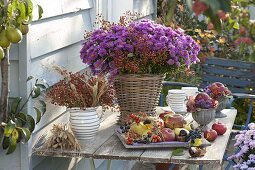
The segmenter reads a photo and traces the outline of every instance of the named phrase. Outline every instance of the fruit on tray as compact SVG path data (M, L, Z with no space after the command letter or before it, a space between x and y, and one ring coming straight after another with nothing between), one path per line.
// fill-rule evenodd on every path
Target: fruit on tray
M191 146L198 146L202 145L202 136L201 132L200 132L197 130L191 130L190 133L187 138L190 142Z
M193 124L191 123L187 123L189 124L184 124L183 127L184 128L189 131L193 129L194 129L193 126Z
M176 136L185 136L189 135L189 131L187 129L183 128L175 128L174 131Z
M159 114L159 117L163 120L164 120L166 115L167 115L171 116L172 115L176 113L172 111L164 111L163 113Z
M216 131L218 135L223 135L227 130L227 128L225 124L218 122L217 122L212 125L212 129Z
M147 135L147 133L151 131L151 130L150 126L145 125L143 124L145 123L141 122L138 123L135 122L131 124L130 129L131 130L136 133L140 135L140 136Z
M167 115L163 118L165 118L164 123L165 123L165 127L172 129L178 128L182 128L185 123L186 125L186 121L185 121L183 116L179 114L175 114L171 115Z
M200 157L204 156L206 152L206 148L202 147L190 147L189 149L189 153L191 156L192 157Z
M161 129L162 136L162 140L165 141L175 141L175 134L174 130L173 130L169 128L165 128Z
M204 138L210 142L214 141L217 137L218 135L216 131L212 129L204 131Z

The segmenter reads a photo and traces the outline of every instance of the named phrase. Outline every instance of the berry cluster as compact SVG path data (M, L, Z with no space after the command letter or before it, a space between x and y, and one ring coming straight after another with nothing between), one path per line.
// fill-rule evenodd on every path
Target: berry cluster
M188 136L187 137L189 141L190 139L191 143L194 143L194 140L197 139L201 139L202 137L201 131L200 133L197 129L193 130L190 130L190 132Z
M140 118L136 115L132 113L131 113L129 117L130 117L131 121L135 121L138 125L141 121Z

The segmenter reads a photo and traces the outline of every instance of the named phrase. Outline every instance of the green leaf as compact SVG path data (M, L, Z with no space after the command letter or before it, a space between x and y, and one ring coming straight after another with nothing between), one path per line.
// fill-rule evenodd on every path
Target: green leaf
M133 53L129 53L128 56L128 57L132 58L130 57L134 57L134 54Z
M43 116L46 111L46 104L43 100L39 100L40 104L42 105L41 109L42 113Z
M6 154L8 155L9 154L13 153L15 151L17 143L17 140L14 138L11 137L9 138L10 144Z
M184 150L182 148L178 148L176 149L172 152L172 156L183 156L184 154Z
M16 113L20 103L22 99L22 97L18 97L16 98L15 98L11 105L11 113L15 114Z
M33 76L29 76L26 81L28 82L29 81L33 79L34 77Z
M39 5L38 6L38 14L39 18L37 19L41 19L42 17L43 12L43 8Z
M41 114L42 115L40 110L38 108L34 107L33 107L35 110L37 115L36 118L36 124L40 122L41 118Z
M15 128L15 124L11 119L5 127L4 130L4 135L7 137L9 137L12 133Z
M27 119L25 114L21 112L19 114L18 112L15 116L15 118L19 119L21 122L23 127L26 123L26 119Z
M239 30L239 23L238 22L234 22L233 28Z
M43 89L44 89L48 88L43 84L38 83L34 85L38 87L39 87Z
M14 129L11 135L12 138L16 140L19 138L19 132L15 129Z
M25 139L26 143L30 138L31 134L28 128L21 128L21 130L22 134Z
M2 147L4 150L8 148L10 144L9 139L9 137L5 137L3 138Z
M34 86L32 97L32 98L36 98L39 97L40 93L41 95L41 91L40 87L36 86Z
M34 132L33 131L35 127L35 121L33 117L31 115L27 115L26 119L27 121L27 126L30 132Z

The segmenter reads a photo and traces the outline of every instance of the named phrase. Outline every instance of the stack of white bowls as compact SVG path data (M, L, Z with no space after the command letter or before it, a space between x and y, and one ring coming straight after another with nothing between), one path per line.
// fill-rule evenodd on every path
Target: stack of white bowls
M173 90L168 90L168 95L166 97L166 101L168 105L174 112L179 113L186 113L187 109L186 108L185 102L187 98L187 96L185 92L185 91L178 89L171 89Z

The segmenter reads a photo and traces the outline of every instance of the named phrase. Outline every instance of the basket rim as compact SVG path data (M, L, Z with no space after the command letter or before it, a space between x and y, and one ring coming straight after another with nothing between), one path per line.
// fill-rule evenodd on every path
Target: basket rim
M115 78L120 77L164 77L167 75L165 74L119 74L115 76L117 77Z

